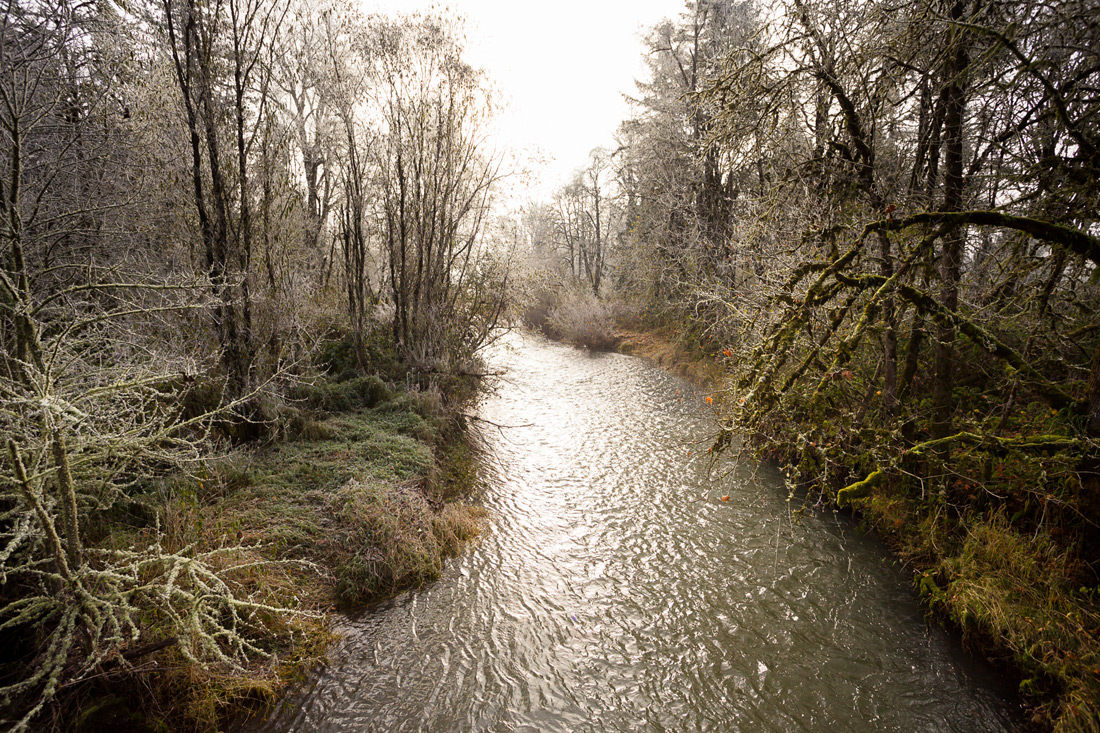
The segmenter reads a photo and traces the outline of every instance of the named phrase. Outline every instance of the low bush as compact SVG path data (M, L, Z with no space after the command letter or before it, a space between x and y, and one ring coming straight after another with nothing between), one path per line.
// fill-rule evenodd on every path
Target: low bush
M568 343L595 351L605 351L614 350L619 342L615 327L615 310L611 304L592 295L568 294L561 297L548 311L548 320L553 336Z

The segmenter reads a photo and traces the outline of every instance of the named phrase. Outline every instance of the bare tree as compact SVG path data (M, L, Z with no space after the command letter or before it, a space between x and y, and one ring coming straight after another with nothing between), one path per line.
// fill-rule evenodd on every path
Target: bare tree
M262 126L254 122L263 118L269 100L271 80L270 51L287 10L286 3L269 3L264 0L228 0L200 6L189 0L163 0L161 22L174 67L190 143L193 194L208 275L216 302L213 314L230 392L237 396L249 390L254 354L250 274L256 225L250 171L253 144Z
M374 57L374 80L381 124L376 165L381 178L382 232L385 247L389 289L394 306L393 335L403 352L425 368L440 369L439 361L464 360L480 343L468 336L486 332L474 322L494 321L503 301L491 296L486 300L468 291L473 285L489 284L480 265L484 256L479 238L485 224L494 188L501 175L499 156L488 148L485 138L485 116L492 104L482 73L463 61L456 33L442 19L426 18L393 22L376 19L370 25L372 46L382 51Z

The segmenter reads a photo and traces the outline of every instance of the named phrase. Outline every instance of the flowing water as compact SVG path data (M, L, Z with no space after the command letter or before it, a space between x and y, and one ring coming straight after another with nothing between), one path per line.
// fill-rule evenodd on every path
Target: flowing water
M775 473L709 467L705 440L714 425L711 406L690 385L631 356L590 354L532 337L513 335L491 358L507 372L499 391L479 408L484 430L490 464L484 502L493 517L484 537L446 567L443 579L345 621L342 642L325 668L265 726L270 731L684 731L1004 731L1018 728L1018 712L1006 687L987 666L971 660L948 633L925 623L905 572L893 566L883 548L831 513L792 522L782 481Z

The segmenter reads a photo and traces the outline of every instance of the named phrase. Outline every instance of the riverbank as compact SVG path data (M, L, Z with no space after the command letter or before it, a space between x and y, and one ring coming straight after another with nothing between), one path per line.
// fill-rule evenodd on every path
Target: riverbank
M872 531L882 538L913 573L921 600L936 619L959 630L965 643L975 653L995 661L1015 679L1030 711L1030 723L1036 730L1096 731L1100 716L1100 589L1089 585L1087 568L1077 559L1073 544L1041 528L1028 532L1002 510L945 511L935 502L920 501L908 487L884 481L852 504L857 517Z
M617 352L642 358L697 385L710 389L719 389L726 375L721 363L714 355L690 347L681 341L673 331L666 329L641 330L633 323L626 326L620 325L616 330L618 341Z
M304 677L325 655L332 638L330 619L340 610L357 608L438 578L444 560L477 534L485 511L462 501L476 483L475 453L466 440L456 404L445 405L438 390L408 391L376 376L347 370L295 387L266 444L239 447L202 464L191 476L169 476L150 484L142 516L152 522L124 521L102 529L101 544L120 548L155 536L167 551L196 556L231 547L223 562L245 568L233 574L236 596L258 606L249 616L253 663L247 667L196 664L170 639L131 660L129 668L87 683L65 699L56 714L61 727L83 733L110 730L221 730L231 721L266 711L289 684ZM141 639L158 639L156 619L152 618Z

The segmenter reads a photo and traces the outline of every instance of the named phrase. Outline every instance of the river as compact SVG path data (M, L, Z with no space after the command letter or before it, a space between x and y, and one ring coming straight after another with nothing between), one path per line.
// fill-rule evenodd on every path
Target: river
M987 665L969 657L950 634L925 622L906 572L894 566L883 547L831 512L792 521L782 479L772 471L709 464L705 439L715 429L712 408L691 385L640 360L617 354L593 355L532 336L512 334L492 353L493 366L508 371L497 391L479 407L484 436L487 446L485 504L492 517L483 539L447 565L442 580L342 622L343 638L324 667L265 724L268 731L919 731L1005 731L1021 727L1012 690Z

